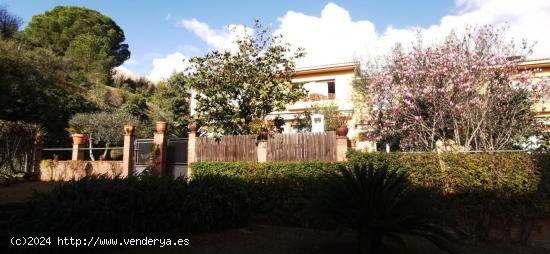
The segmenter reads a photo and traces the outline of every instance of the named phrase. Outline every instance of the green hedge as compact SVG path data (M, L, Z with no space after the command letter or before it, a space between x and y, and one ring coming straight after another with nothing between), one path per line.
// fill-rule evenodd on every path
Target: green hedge
M306 226L319 223L317 219L311 216L310 209L320 183L331 172L335 172L339 164L335 163L311 162L270 162L266 163L248 162L201 162L191 164L193 177L200 177L213 174L237 179L243 182L248 186L253 216L256 221L283 224Z
M362 153L353 151L348 154L348 164L373 162L384 160L400 165L406 170L414 184L418 187L431 189L438 200L440 210L448 217L448 222L456 229L475 239L487 239L491 230L499 229L503 232L508 232L512 223L518 223L527 227L536 219L546 217L550 214L550 154L505 153L485 154L444 153L440 154L428 153Z
M303 226L318 225L321 218L317 218L314 211L310 210L324 178L339 165L350 165L358 163L377 163L388 161L407 173L416 187L430 190L438 207L427 209L439 209L447 218L450 225L474 239L487 239L490 229L509 226L512 221L522 220L526 223L534 219L546 216L550 213L550 155L546 154L532 155L523 153L473 154L445 153L441 154L427 153L364 153L352 151L348 155L348 161L344 163L300 162L271 162L265 163L243 162L200 162L191 164L194 176L217 174L238 179L247 184L250 194L253 213L258 220L270 223L285 223Z
M190 183L182 179L161 178L147 175L122 179L111 179L103 177L89 177L76 181L67 182L48 193L39 193L32 197L21 212L12 219L9 229L12 235L28 236L37 235L87 237L95 236L120 237L176 237L192 232L200 232L244 226L248 221L249 198L245 187L237 180L217 175L211 175L194 178Z

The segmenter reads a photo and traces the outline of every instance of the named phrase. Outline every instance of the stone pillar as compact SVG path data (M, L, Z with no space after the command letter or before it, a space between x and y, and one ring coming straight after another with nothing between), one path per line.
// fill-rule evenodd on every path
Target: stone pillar
M258 162L266 162L267 160L267 140L259 140L258 143L257 148Z
M121 177L126 177L134 175L135 151L135 126L125 126L124 140L123 151L123 159L122 172Z
M157 175L161 176L165 175L166 167L166 136L165 136L167 125L164 125L164 128L160 127L158 123L162 123L166 124L166 122L157 122L157 126L155 134L154 132L153 145L154 145L158 147L158 154L155 159L154 157L153 159L154 163L153 168L153 172Z
M348 148L348 140L347 136L337 136L336 139L336 161L345 161L346 159L346 155Z
M192 173L191 164L196 161L196 129L197 128L193 129L190 128L190 132L188 134L188 139L187 164L187 174L186 176L189 180L192 176Z
M72 153L72 159L70 160L83 160L84 158L84 150L80 150L83 148L84 148L86 141L86 135L82 134L73 134L72 137L73 142Z

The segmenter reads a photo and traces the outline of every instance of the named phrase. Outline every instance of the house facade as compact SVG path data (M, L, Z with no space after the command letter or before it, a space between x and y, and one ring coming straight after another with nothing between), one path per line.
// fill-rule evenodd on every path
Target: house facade
M282 117L285 121L284 131L287 133L297 132L296 126L297 120L305 110L314 106L331 105L336 105L338 108L348 119L347 123L349 130L348 137L352 141L352 145L359 149L371 150L372 151L377 149L374 141L362 140L359 137L361 132L365 130L366 126L361 123L358 110L354 105L353 81L355 74L355 70L357 63L350 62L340 64L326 65L302 68L297 69L292 81L297 83L299 82L304 84L304 88L309 92L306 98L286 107L284 111L273 112L269 117ZM527 70L535 70L535 79L540 79L545 77L550 78L550 58L544 59L529 60L520 64L520 68ZM550 91L548 91L547 96L533 106L533 110L536 114L537 119L544 124L547 131L550 131Z

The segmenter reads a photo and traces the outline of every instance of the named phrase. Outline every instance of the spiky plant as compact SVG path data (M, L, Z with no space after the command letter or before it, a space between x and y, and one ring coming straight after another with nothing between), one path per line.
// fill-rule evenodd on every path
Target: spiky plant
M426 196L417 191L413 190L407 174L401 173L395 169L396 165L392 165L392 171L387 163L371 163L357 164L349 168L345 167L340 168L339 173L334 175L328 183L324 197L324 206L329 212L337 223L345 227L351 228L357 232L359 253L385 253L387 243L393 243L403 250L407 251L406 236L419 237L426 239L442 249L452 253L448 241L451 234L435 222L433 212L433 207L428 206Z

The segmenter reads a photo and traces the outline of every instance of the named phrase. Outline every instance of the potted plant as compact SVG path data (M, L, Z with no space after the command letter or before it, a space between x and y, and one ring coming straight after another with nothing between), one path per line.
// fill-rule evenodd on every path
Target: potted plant
M128 124L124 125L124 134L127 135L134 135L136 127L135 125L131 124Z
M70 133L73 140L73 144L81 145L85 143L87 138L88 137L84 134L85 132L85 127L79 124L74 124L69 127L71 128L65 129Z
M347 135L349 130L346 124L346 118L342 117L339 118L339 123L337 129L336 127L336 132L337 136L345 136Z
M267 128L263 127L263 129L262 127L258 133L258 139L261 140L267 140L269 135L269 132Z
M269 135L270 131L274 125L272 121L268 121L263 119L258 118L253 120L252 121L250 125L251 132L258 135L257 139L260 140L267 140Z
M161 116L157 118L156 125L156 132L159 133L165 133L167 129L168 125L165 118Z
M195 121L193 121L188 127L189 131L192 132L196 132L199 128L199 124Z

